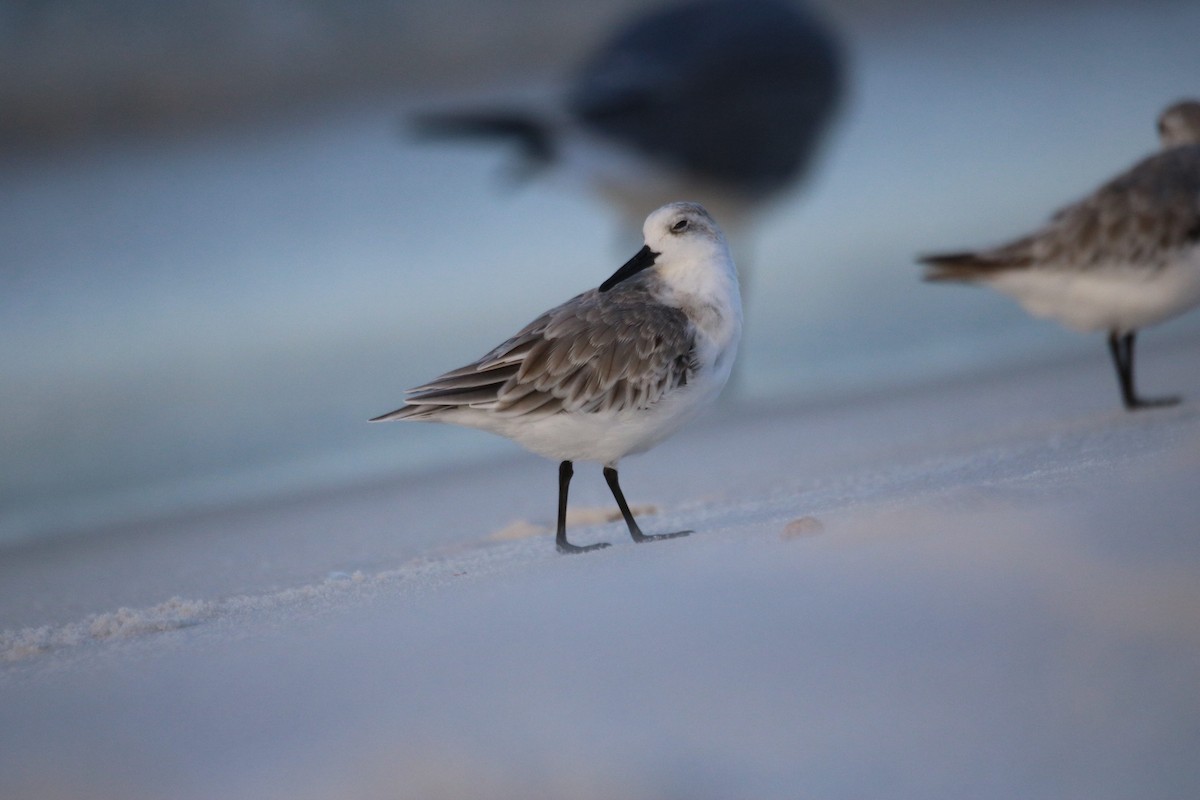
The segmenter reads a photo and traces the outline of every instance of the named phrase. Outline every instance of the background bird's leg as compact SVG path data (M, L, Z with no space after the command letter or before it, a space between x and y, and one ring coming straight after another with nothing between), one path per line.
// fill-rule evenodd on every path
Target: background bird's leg
M1111 331L1108 339L1110 351L1117 371L1124 404L1126 409L1131 411L1141 409L1168 406L1179 403L1180 398L1175 396L1151 399L1142 399L1137 396L1134 381L1134 348L1136 332L1130 332L1121 337L1116 331Z
M1123 401L1127 410L1133 410L1136 406L1132 385L1132 379L1129 363L1126 358L1126 340L1114 330L1110 332L1108 339L1110 354L1116 369Z

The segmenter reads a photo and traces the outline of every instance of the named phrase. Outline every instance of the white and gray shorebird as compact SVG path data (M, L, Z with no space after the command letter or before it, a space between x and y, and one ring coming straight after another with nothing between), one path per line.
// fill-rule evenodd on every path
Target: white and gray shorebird
M841 50L828 26L800 3L783 0L690 0L661 6L631 19L582 64L559 105L546 109L496 107L425 113L412 120L417 133L425 137L506 141L518 146L526 173L552 165L577 178L630 219L638 222L646 210L682 196L701 201L730 230L747 222L762 204L774 198L803 175L839 104L843 84Z
M446 422L498 433L547 458L560 461L556 544L559 552L576 553L608 546L603 543L583 547L570 544L566 537L567 495L575 461L598 461L635 542L683 536L691 531L652 535L642 533L618 484L617 466L621 457L644 452L670 436L699 411L712 404L729 377L741 333L742 313L736 270L721 230L701 205L676 201L654 211L644 220L644 247L603 283L546 312L478 360L409 390L405 406L371 421L404 420Z
M1069 328L1083 332L1105 330L1125 407L1130 410L1176 404L1179 397L1147 399L1136 394L1134 378L1134 342L1138 330L1172 318L1200 304L1200 102L1188 100L1169 106L1159 117L1158 125L1162 149L1108 182L1083 199L1058 211L1043 228L1007 244L986 250L925 256L919 260L929 266L925 280L980 283L1012 297L1032 316L1055 319Z

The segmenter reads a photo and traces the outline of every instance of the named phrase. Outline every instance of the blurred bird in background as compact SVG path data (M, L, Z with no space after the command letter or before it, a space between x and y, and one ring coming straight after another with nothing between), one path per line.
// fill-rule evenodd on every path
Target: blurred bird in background
M1058 211L1044 227L1010 243L990 249L925 256L919 260L928 266L925 280L984 284L1016 299L1032 316L1054 319L1077 331L1105 330L1125 409L1131 410L1176 404L1179 397L1147 399L1137 395L1134 379L1134 341L1138 330L1178 315L1200 304L1200 102L1188 99L1168 107L1157 119L1162 151L1148 157L1081 200Z
M512 108L486 108L426 113L411 120L418 137L506 141L520 149L522 175L535 173L547 167L561 167L579 177L630 221L640 221L650 210L677 199L701 202L732 232L745 227L765 204L803 177L839 103L843 82L841 50L828 27L805 7L780 0L695 0L659 8L629 21L583 63L559 107L545 113Z

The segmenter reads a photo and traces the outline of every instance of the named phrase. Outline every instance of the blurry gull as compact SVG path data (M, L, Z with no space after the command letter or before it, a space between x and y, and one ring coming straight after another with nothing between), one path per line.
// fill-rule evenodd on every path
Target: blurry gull
M705 204L728 228L743 224L761 204L773 198L803 174L837 106L842 80L839 49L826 26L800 5L776 0L701 0L670 5L635 18L584 63L556 115L500 108L430 113L415 119L416 131L427 136L510 140L521 148L527 170L557 163L577 174L632 220L677 197L691 197Z
M556 545L561 553L577 553L608 546L604 543L582 547L568 543L565 523L568 487L576 460L599 462L634 541L641 542L684 535L691 531L645 535L636 523L618 483L617 464L622 457L649 450L714 401L730 375L741 333L742 313L736 270L723 235L708 212L697 203L675 202L659 208L646 218L643 228L645 246L602 284L548 311L480 359L411 390L405 406L371 421L406 420L446 422L498 433L547 458L560 461Z
M1134 344L1137 331L1185 312L1200 303L1200 101L1183 101L1168 107L1157 121L1163 149L1106 183L1090 195L1058 211L1044 227L1011 243L985 250L926 256L919 260L929 266L926 280L980 283L1015 298L1031 315L1054 319L1077 331L1106 330L1125 408L1130 410L1176 404L1180 398L1144 399L1137 395L1134 382Z

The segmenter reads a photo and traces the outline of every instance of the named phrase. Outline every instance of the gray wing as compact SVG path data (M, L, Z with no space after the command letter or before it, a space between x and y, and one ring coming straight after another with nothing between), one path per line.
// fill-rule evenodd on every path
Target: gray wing
M564 411L592 412L653 406L669 389L686 384L694 371L695 329L681 310L656 303L636 278L602 294L592 289L541 315L517 334L475 362L445 374L426 384L409 390L408 405L376 419L431 418L453 408L470 407L503 416L547 416Z
M1135 264L1157 269L1162 267L1183 248L1200 240L1200 146L1188 146L1171 149L1146 159L1084 199L1057 212L1046 226L1032 234L995 249L923 257L921 261L931 266L927 280L972 280L997 271L1037 266L1070 270L1084 270L1114 264Z

